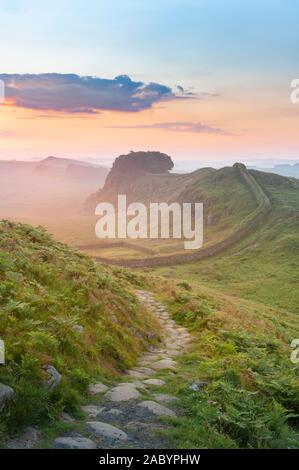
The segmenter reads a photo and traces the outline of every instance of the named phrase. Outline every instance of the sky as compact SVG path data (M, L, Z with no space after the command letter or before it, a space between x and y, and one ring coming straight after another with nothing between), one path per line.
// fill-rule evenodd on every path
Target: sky
M169 154L182 165L189 162L199 166L203 162L267 160L299 160L298 124L299 106L290 101L291 81L299 76L298 52L299 36L299 0L150 0L44 0L0 0L0 78L5 84L5 101L0 106L0 159L38 159L49 155L105 161L132 150L159 150Z

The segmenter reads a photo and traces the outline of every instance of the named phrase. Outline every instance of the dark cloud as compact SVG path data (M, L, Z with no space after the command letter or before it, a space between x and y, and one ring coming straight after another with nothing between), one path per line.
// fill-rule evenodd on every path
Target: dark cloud
M49 73L45 74L0 74L0 80L5 81L5 96L17 106L31 109L60 111L74 113L95 113L101 110L108 110L128 112L136 112L150 108L156 103L168 100L192 98L187 92L184 96L184 88L179 89L179 94L174 93L170 87L157 83L146 83L131 80L127 75L121 75L113 79L106 79L89 76L81 76L74 74L66 74Z
M226 135L231 135L233 134L220 128L211 127L211 126L204 124L200 122L188 122L181 121L183 122L165 122L150 124L141 125L119 126L109 126L110 128L141 129L163 129L169 131L181 132L204 133Z

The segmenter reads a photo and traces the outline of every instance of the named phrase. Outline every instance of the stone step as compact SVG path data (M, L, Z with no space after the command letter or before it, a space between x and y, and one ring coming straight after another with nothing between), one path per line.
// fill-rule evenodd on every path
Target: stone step
M97 445L90 439L83 437L59 437L54 440L53 447L56 449L96 449Z
M125 384L127 385L122 384L117 386L113 388L105 394L105 397L109 400L114 402L118 402L127 401L139 398L140 394L136 388L133 384Z
M144 401L140 403L139 402L138 406L147 410L157 416L164 416L175 417L176 415L174 411L170 409L165 406L160 404L153 401Z
M128 440L128 436L125 432L118 428L107 423L99 421L90 421L85 424L87 425L86 426L87 430L97 437L102 437L113 440L118 441L124 441Z

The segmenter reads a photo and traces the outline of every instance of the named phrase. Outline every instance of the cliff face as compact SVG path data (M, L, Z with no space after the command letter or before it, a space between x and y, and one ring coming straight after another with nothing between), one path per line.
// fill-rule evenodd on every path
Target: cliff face
M130 189L138 179L145 175L167 175L174 165L170 156L166 154L151 151L143 152L131 152L125 155L121 155L115 159L111 170L106 179L104 187L89 197L86 202L86 208L87 212L93 213L96 205L103 200L109 201L114 200L117 195L122 193L126 194L130 193Z

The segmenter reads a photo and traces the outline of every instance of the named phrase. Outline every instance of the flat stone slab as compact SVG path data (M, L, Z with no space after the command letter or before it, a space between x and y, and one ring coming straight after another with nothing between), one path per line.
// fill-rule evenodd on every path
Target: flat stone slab
M156 379L152 378L153 379L147 379L143 381L144 384L154 386L161 386L165 385L165 381L164 381L160 379Z
M88 387L89 394L94 395L101 393L103 393L107 391L108 389L108 387L102 383L93 383L95 384L90 384L89 389Z
M129 376L137 378L149 376L153 375L155 373L151 368L145 367L139 367L128 372L128 374Z
M105 397L109 400L115 402L128 401L130 400L139 398L140 394L134 385L128 384L129 385L123 384L122 384L113 388L105 394Z
M108 439L115 440L119 440L124 441L128 440L128 435L123 431L116 427L104 422L96 421L90 421L88 422L87 423L87 429L91 432L96 436L100 437L104 437Z
M95 418L98 414L102 412L104 408L100 406L92 405L86 405L81 407L82 411L90 418Z
M60 437L55 439L53 445L55 449L96 449L97 447L95 443L90 439L83 437Z
M170 358L168 359L163 359L152 364L152 367L155 369L175 369L177 365L177 363Z
M177 398L177 397L167 394L166 394L160 393L162 394L155 394L154 396L155 400L159 402L160 403L168 403L179 400Z
M145 387L145 385L139 380L135 380L131 382L126 382L120 383L119 382L118 387L120 386L124 386L133 387L138 389L144 389Z
M140 365L151 365L152 363L162 359L165 359L166 357L165 355L161 354L154 354L156 355L148 356L146 357L141 359L139 362Z
M153 401L144 401L137 405L139 406L146 409L152 413L157 416L164 416L175 417L176 415L174 411L170 409L165 406L160 404Z

